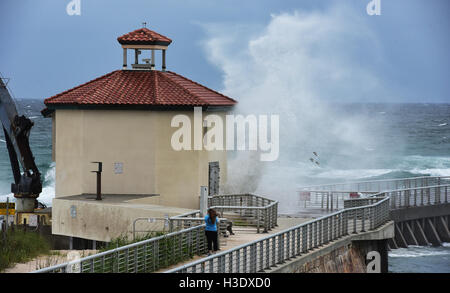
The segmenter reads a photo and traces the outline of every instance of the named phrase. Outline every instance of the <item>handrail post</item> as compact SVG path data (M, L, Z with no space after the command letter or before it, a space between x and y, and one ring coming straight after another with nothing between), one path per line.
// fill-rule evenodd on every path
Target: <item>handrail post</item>
M365 208L362 208L362 227L361 232L365 232Z
M265 208L264 211L265 214L264 219L265 217L264 224L264 233L267 233L269 228L269 220L268 213L269 215L268 210L271 208L269 207L270 208Z
M257 222L257 233L260 233L260 211L258 208L256 212Z

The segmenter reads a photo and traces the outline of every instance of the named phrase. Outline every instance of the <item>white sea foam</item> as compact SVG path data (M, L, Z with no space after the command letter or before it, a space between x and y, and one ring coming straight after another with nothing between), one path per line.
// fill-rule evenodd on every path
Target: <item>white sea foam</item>
M52 200L55 196L55 165L53 162L49 169L46 173L44 177L44 184L45 184L39 197L38 196L38 200L48 206L52 206ZM1 195L0 196L0 202L6 202L6 201L8 197L10 202L15 202L15 199L12 193Z
M392 169L355 169L343 170L337 169L335 170L327 170L314 175L318 178L329 178L347 180L350 178L359 179L363 178L379 176L390 173L396 171Z
M450 176L450 168L431 168L425 169L416 168L412 169L351 169L343 170L339 169L331 170L327 170L317 173L309 175L314 175L314 177L319 178L335 179L348 180L349 178L354 179L361 179L380 176L387 175L391 173L398 172L400 173L405 172L413 174L421 175L438 176Z
M448 124L446 123L442 123L438 125L439 127L446 126Z
M435 176L450 176L450 169L448 168L444 168L446 169L414 169L409 172L413 173L426 175Z
M389 257L400 258L411 258L420 257L433 256L450 255L450 251L448 248L449 246L447 242L446 246L442 247L434 247L412 246L408 246L408 248L404 248L394 249L389 252Z

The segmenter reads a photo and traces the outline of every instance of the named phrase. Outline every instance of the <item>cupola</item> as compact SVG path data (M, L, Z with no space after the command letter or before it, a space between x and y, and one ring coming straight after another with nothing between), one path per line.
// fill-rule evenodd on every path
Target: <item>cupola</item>
M136 70L155 70L155 50L161 51L162 71L166 71L166 51L172 40L165 36L146 28L146 23L144 23L142 28L133 31L121 36L117 39L123 49L123 68L124 70L128 69L127 55L129 50L134 50L135 59L133 64L131 64L131 69ZM142 58L143 63L139 63L139 56L145 51L150 51L149 58Z

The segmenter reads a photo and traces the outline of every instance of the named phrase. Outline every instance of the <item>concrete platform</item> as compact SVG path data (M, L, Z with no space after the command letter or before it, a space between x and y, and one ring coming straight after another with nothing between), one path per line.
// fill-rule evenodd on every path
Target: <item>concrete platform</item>
M154 222L141 221L136 224L136 230L155 231L163 229L164 222L164 218L173 216L192 211L193 210L159 205L159 196L155 195L121 195L111 194L103 195L101 201L95 200L95 195L89 194L77 195L57 198L53 199L52 232L54 234L81 238L99 241L108 242L115 238L122 236L132 237L133 227L133 221L138 218L155 218Z

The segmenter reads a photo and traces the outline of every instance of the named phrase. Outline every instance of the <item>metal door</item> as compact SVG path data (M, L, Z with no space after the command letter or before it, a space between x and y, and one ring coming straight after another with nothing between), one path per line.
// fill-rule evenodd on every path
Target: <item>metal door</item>
M209 165L209 196L218 195L219 193L220 172L219 162L210 162Z

